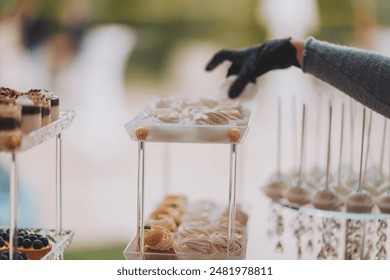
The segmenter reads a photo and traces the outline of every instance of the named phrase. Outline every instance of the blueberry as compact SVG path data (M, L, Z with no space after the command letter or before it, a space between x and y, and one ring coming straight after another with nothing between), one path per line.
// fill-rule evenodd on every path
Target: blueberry
M40 234L35 234L35 235L37 238L38 239L42 237L42 235Z
M1 232L0 235L3 239L5 241L9 241L9 234L8 236L7 232Z
M29 238L33 243L37 238L35 235L29 235L28 239Z
M9 260L9 258L4 254L0 254L0 260Z
M17 244L18 248L20 246L22 246L24 238L20 236L17 238Z
M29 239L24 239L22 244L25 249L30 248L32 245L32 241Z
M38 239L42 242L43 246L44 247L48 246L49 242L47 238L45 237L41 237Z
M0 237L0 248L4 247L5 245L5 244L4 240Z
M43 246L42 242L39 240L34 240L32 246L33 244L33 248L36 249L41 249Z

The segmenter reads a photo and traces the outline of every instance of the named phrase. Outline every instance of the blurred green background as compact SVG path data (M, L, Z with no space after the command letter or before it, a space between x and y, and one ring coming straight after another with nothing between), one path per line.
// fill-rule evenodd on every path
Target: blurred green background
M202 0L193 1L171 0L158 1L150 0L96 0L89 3L88 20L91 25L103 23L117 23L128 24L136 30L138 38L138 43L128 63L127 78L136 80L149 79L164 79L164 70L172 52L175 46L186 40L201 40L218 42L218 44L233 48L257 44L265 39L267 35L259 15L255 15L255 10L258 5L258 0L237 1L233 0L216 0L212 1ZM373 24L386 25L390 24L389 14L390 6L387 0L347 0L343 1L335 0L317 0L320 22L320 29L314 34L317 38L333 42L344 43L350 42L356 31L361 25ZM36 3L35 15L45 17L53 23L51 32L56 33L63 31L61 20L61 10L71 1L67 0L31 0ZM19 1L3 0L0 3L0 10L9 10ZM363 6L363 14L358 13ZM298 6L300 1L296 1Z

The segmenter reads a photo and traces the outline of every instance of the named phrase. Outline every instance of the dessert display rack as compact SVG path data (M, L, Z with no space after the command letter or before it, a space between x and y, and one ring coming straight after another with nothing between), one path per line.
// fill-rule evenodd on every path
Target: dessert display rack
M139 259L137 260L155 259L245 259L246 253L246 244L247 236L244 236L245 241L243 250L239 255L235 255L227 249L227 253L215 255L197 254L160 254L145 252L144 245L144 232L145 220L144 203L145 185L144 181L145 173L145 150L147 142L184 143L193 144L197 143L214 144L226 144L230 145L229 182L229 194L227 211L228 219L227 240L228 244L232 244L234 236L234 231L236 215L236 192L237 188L236 184L237 162L237 145L243 142L247 133L248 127L252 114L251 109L247 109L245 113L248 120L246 124L232 125L199 125L195 124L181 125L165 123L161 124L152 124L147 120L143 120L139 116L128 122L125 126L127 132L131 140L138 142L138 171L137 194L137 232L135 236L128 244L123 253L126 259ZM255 108L252 102L251 106L245 108Z
M303 248L308 247L313 252L316 244L320 244L315 259L373 259L382 260L387 259L387 226L390 215L387 207L389 200L388 184L379 168L374 168L375 176L370 175L367 171L367 160L369 155L372 113L370 112L368 123L368 129L366 134L366 108L362 108L359 178L353 175L352 159L347 181L342 175L342 154L344 131L344 104L341 104L341 117L338 168L337 180L332 179L330 170L332 138L332 103L328 105L329 113L326 169L324 173L317 169L305 173L303 167L305 147L306 107L302 106L302 120L300 146L299 171L285 174L280 172L281 105L278 101L278 119L277 176L262 188L266 196L272 200L271 207L271 222L270 237L275 237L276 242L275 251L280 253L284 251L283 236L286 229L286 217L293 215L291 231L295 239L298 260L305 256ZM385 119L382 140L381 153L383 156L386 131L386 121ZM283 209L292 209L296 213ZM380 167L383 163L382 156Z
M55 182L56 196L55 200L56 210L56 222L55 229L37 229L39 232L52 237L54 243L50 252L45 255L42 259L50 260L51 259L62 259L64 250L68 247L71 242L74 235L73 231L63 229L62 226L62 132L71 125L75 115L73 111L64 110L60 112L60 118L57 120L39 129L14 139L12 147L0 148L0 152L10 153L11 157L10 184L10 223L9 227L10 257L12 261L17 250L18 222L18 205L19 187L18 154L22 152L30 149L44 142L53 137L57 138L55 151L56 159L56 177Z

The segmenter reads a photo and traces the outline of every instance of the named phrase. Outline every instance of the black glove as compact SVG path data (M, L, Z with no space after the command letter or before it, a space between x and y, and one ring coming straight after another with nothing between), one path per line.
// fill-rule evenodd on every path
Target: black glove
M271 70L278 69L284 69L293 66L300 67L296 58L296 49L290 42L290 38L283 39L268 41L261 45L242 50L222 50L215 54L206 67L206 71L210 71L226 60L232 62L232 64L228 71L227 76L234 75L239 75L232 85L229 91L229 97L234 98L238 97L249 82L255 83L256 78Z

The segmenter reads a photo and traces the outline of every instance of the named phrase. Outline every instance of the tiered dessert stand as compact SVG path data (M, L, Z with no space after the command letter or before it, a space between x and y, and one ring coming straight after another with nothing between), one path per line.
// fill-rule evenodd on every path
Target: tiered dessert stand
M9 148L0 148L0 152L10 153L11 157L10 188L10 223L9 227L10 255L10 260L14 259L14 254L17 250L18 222L18 205L19 187L18 154L24 151L31 149L40 144L53 137L56 137L56 180L55 184L56 192L56 222L55 229L45 229L37 230L42 234L52 236L55 242L52 246L52 250L41 259L49 260L62 259L64 250L69 246L74 235L73 231L63 229L62 226L62 132L71 125L75 115L74 111L61 111L59 119L39 129L27 134L23 134L20 138L15 136L13 146Z
M124 251L124 255L126 259L153 259L152 254L144 251L144 223L145 219L144 204L144 197L145 185L144 180L145 172L144 168L145 164L145 153L146 143L151 142L180 143L197 144L195 143L216 144L224 144L230 146L229 184L229 195L227 208L228 214L228 244L232 244L234 233L234 228L236 216L236 194L237 188L236 184L237 164L237 145L243 142L248 129L248 124L242 125L196 125L162 124L145 121L139 116L126 124L125 127L129 135L131 140L138 142L138 180L137 203L137 233L135 238L129 243ZM246 251L245 248L240 256L236 256L230 253L228 247L226 255L212 256L209 257L220 259L240 259L245 258ZM184 259L208 259L207 255L204 256L188 255ZM250 119L250 110L248 110L248 119Z

